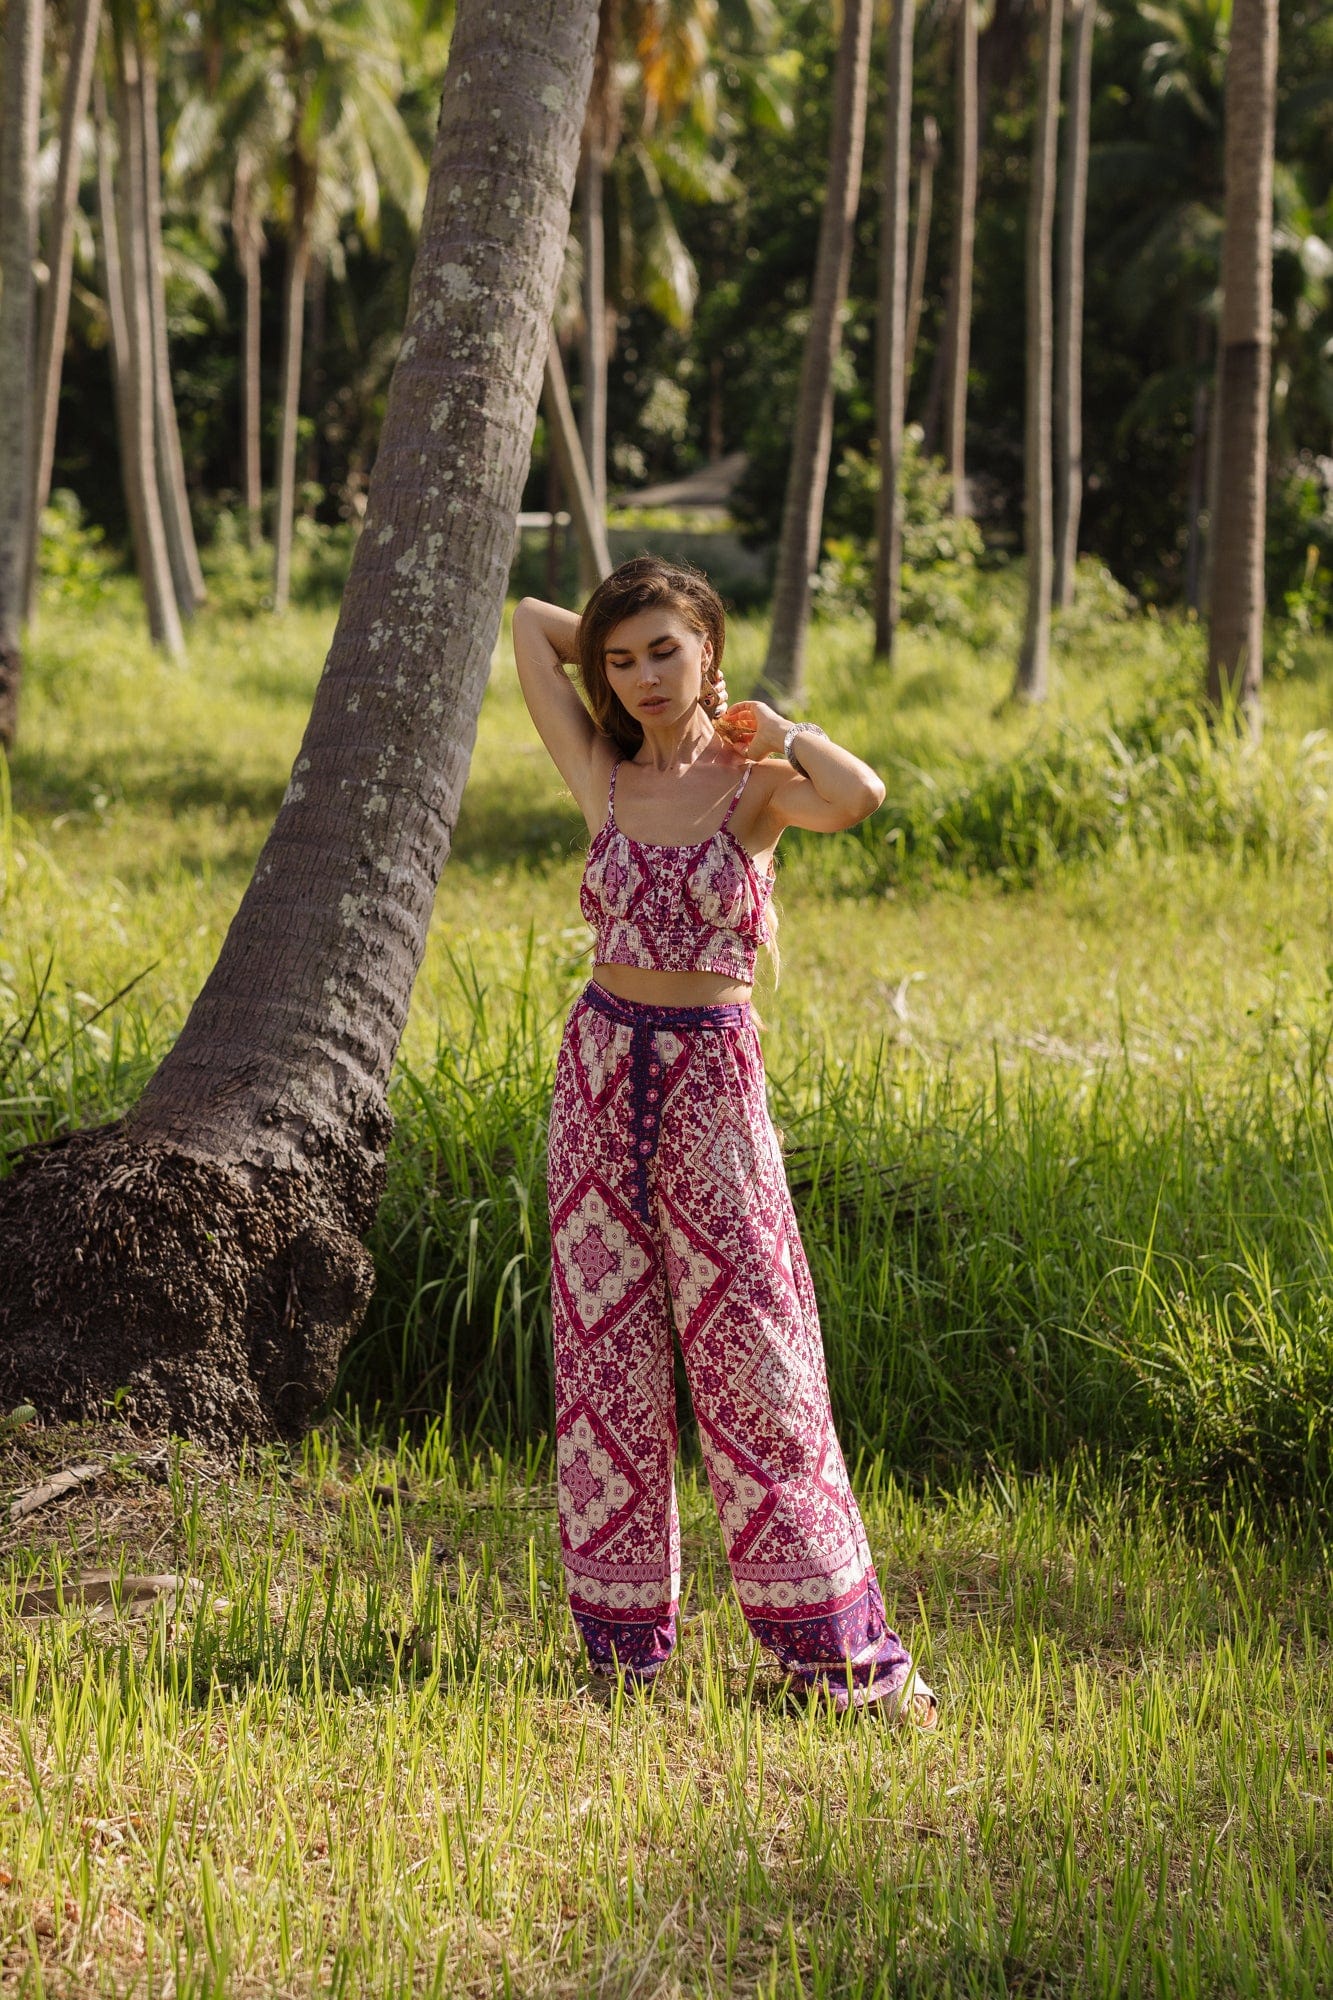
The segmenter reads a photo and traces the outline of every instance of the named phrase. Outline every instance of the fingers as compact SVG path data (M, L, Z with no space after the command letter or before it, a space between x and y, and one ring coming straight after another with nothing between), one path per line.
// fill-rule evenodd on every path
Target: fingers
M714 719L714 725L727 743L733 747L742 748L749 744L755 733L754 725L742 719L738 719L734 710Z

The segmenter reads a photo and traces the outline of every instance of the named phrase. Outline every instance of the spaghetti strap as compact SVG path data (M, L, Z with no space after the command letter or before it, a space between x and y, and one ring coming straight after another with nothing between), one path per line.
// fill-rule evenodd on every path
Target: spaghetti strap
M615 825L615 816L614 803L617 777L621 759L616 759L613 763L611 769L608 798L607 824Z
M753 766L747 763L739 783L732 797L723 820L718 830L720 832L727 828L737 805L749 779Z

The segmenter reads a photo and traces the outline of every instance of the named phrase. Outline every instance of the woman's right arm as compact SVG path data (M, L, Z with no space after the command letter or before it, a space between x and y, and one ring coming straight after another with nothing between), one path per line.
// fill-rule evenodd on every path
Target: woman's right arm
M564 667L576 658L578 614L528 596L519 602L513 614L512 635L519 682L530 714L545 746L592 827L602 810L606 779L599 757L604 741Z

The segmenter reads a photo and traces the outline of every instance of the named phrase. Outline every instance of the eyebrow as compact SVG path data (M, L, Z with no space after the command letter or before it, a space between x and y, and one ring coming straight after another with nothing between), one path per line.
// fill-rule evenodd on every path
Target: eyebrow
M676 635L666 632L658 635L647 642L649 648L674 640ZM631 657L633 649L607 647L605 651L608 658L613 654Z

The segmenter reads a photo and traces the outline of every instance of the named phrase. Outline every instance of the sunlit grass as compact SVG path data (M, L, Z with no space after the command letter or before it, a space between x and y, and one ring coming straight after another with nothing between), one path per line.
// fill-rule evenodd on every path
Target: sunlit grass
M1284 1012L1301 1019L1322 1002L1331 902L1326 866L1237 865L1221 852L1164 849L1057 873L1018 900L984 877L942 896L917 876L872 892L890 808L858 835L784 844L780 889L785 956L780 1003L763 998L777 1064L817 1034L842 1042L883 1031L930 1059L988 1074L994 1044L1020 1064L1093 1060L1129 1033L1163 1062L1229 1060L1279 979ZM1 880L0 981L17 1009L50 955L53 993L85 994L84 1013L139 976L134 999L162 1038L174 1031L211 963L284 787L333 624L333 612L295 612L282 622L212 615L193 628L189 665L175 668L151 654L129 586L115 585L95 610L48 604L33 648ZM503 640L485 706L464 809L409 1027L407 1050L424 1060L441 1021L467 1026L450 956L466 949L489 987L514 984L524 964L558 1007L579 975L588 940L575 903L583 823L531 730ZM1111 705L1128 714L1196 642L1194 635L1143 621L1100 629L1066 658L1051 719L995 706L1007 688L1008 656L908 632L895 673L868 677L865 630L849 623L816 631L810 707L886 769L987 769L1067 716L1082 724ZM1310 672L1272 690L1268 741L1275 756L1333 718L1333 674ZM740 619L731 634L733 692L750 683L762 657L761 624Z
M224 1478L196 1454L145 1462L126 1437L20 1428L0 1439L5 1499L50 1466L95 1458L109 1469L86 1493L1 1530L10 1586L0 1597L9 1686L0 1731L0 1960L5 1988L34 1993L678 1995L1321 1995L1333 1987L1333 1763L1327 1543L1333 1367L1330 895L1315 798L1293 815L1283 776L1333 717L1333 673L1317 647L1272 694L1256 818L1249 766L1211 765L1175 823L1005 874L985 815L1013 815L1014 779L1072 740L1082 786L1108 716L1133 717L1196 670L1199 634L1148 621L1068 623L1051 717L1001 707L1011 669L1012 579L996 579L989 646L908 633L893 677L869 675L861 627L816 632L809 711L880 764L908 811L918 771L955 789L972 853L883 868L887 813L862 836L790 845L781 874L783 981L759 991L774 1102L822 1304L834 1397L889 1609L944 1701L936 1737L790 1711L730 1597L711 1499L688 1455L681 1482L687 1619L653 1701L591 1691L564 1600L548 1459L543 1138L555 1037L588 965L576 898L582 823L527 725L503 642L394 1090L399 1132L374 1245L381 1287L346 1379L361 1401L289 1461L273 1453ZM205 618L183 669L153 658L127 589L96 608L45 607L0 846L0 1154L128 1105L205 976L286 780L333 617ZM144 1621L20 1620L16 1590L92 1568L180 1573L199 1593ZM732 629L732 692L758 671L763 629Z
M591 1688L565 1607L550 1491L519 1458L457 1454L438 1430L413 1449L315 1436L291 1469L274 1460L220 1483L186 1456L154 1487L128 1456L68 1526L10 1538L12 1582L105 1561L188 1572L203 1594L177 1617L93 1627L75 1606L42 1624L0 1611L10 1678L0 1736L0 1927L7 1978L49 1992L402 1992L860 1994L1318 1995L1333 1981L1327 1569L1317 1533L1295 1529L1276 1545L1245 1522L1189 1536L1140 1499L1069 1469L1034 1485L996 1479L949 1493L904 1491L879 1463L860 1469L868 1530L890 1609L943 1700L935 1737L786 1707L777 1674L754 1653L726 1584L710 1499L692 1476L682 1483L687 1613L679 1649L650 1700Z

